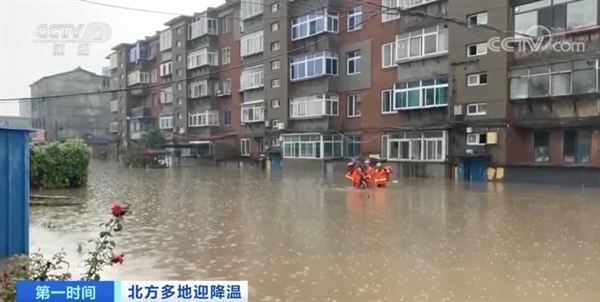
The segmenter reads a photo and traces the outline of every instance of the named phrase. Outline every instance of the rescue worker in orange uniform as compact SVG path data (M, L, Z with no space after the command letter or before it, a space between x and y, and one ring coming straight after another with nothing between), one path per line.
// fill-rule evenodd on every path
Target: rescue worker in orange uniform
M345 174L345 177L351 181L353 180L352 174L354 169L356 168L356 164L355 162L351 162L347 164L347 170Z
M370 160L368 158L364 163L364 170L365 178L367 185L369 188L373 186L373 176L375 169L372 168L370 164L371 164Z
M383 167L381 163L377 163L373 173L373 180L376 186L380 188L386 187L386 185L389 180L389 174L387 169Z
M353 186L356 188L365 188L367 187L366 176L361 166L357 164L355 168L353 169L352 174L352 178Z

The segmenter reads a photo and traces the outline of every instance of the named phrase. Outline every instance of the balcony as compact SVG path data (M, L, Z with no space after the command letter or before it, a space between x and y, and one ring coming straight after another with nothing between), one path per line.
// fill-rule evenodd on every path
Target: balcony
M204 110L206 111L195 113L189 114L188 119L189 127L210 127L219 126L219 111L215 110Z
M139 88L131 90L130 92L132 96L145 96L149 95L150 91L150 89L146 87L142 87L144 88Z
M299 119L318 118L326 116L338 116L339 104L338 97L336 96L314 95L316 96L302 97L292 99L290 103L290 119Z
M147 118L151 117L151 110L150 108L140 107L131 108L131 112L130 117L132 119Z
M138 140L142 138L142 136L147 132L143 131L138 131L134 132L131 132L130 134L130 138L133 140Z
M112 100L110 103L110 111L114 113L118 112L119 110L119 101L117 100Z
M241 111L241 122L244 124L264 122L265 118L265 107L264 100L258 100L260 101L247 102L242 104Z
M205 17L198 17L196 21L188 25L188 41L205 35L218 35L217 26L217 19L212 18L208 18L204 16Z

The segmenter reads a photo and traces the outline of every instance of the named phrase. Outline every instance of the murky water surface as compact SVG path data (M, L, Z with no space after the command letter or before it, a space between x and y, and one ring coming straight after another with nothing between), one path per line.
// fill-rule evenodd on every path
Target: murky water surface
M99 223L108 219L108 206L115 201L131 202L134 212L125 225L125 231L116 238L118 250L125 253L125 263L107 270L102 278L130 280L166 280L232 279L249 280L252 298L263 301L359 301L486 300L497 299L505 301L599 301L600 295L600 191L565 188L498 184L467 185L441 181L422 180L395 184L384 190L356 191L348 188L341 174L326 180L317 173L287 171L270 175L258 170L219 170L215 168L185 168L169 170L134 170L122 168L115 164L93 163L89 189L56 194L71 194L86 201L84 206L54 207L33 207L31 215L33 250L40 248L49 255L64 247L73 265L81 269L76 245L96 236Z

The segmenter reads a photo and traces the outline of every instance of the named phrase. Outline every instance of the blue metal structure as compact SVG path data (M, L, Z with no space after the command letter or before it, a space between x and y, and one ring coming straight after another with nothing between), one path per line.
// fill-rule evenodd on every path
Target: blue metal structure
M8 257L19 254L29 254L29 172L29 135L32 130L19 128L0 127L0 258Z

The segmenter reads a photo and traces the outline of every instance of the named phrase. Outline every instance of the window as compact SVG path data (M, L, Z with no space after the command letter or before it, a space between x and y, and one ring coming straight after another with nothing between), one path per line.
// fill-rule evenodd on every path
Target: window
M396 60L403 60L419 58L430 56L434 56L447 53L448 49L448 30L446 25L439 25L421 29L408 33L400 34L396 36Z
M395 52L396 43L392 42L391 43L387 43L382 45L382 68L396 67L395 60L396 50Z
M360 117L361 115L361 99L360 94L354 94L352 95L348 95L347 98L347 116L350 117Z
M280 122L280 120L278 119L272 119L270 124L272 128L276 128L277 126Z
M179 27L178 29L177 27L177 34L181 34L182 28L183 27Z
M197 17L195 21L188 25L188 41L208 34L213 35L218 35L218 27L217 29L218 20L213 18L203 17ZM181 44L180 41L177 41L178 48Z
M181 76L182 74L182 70L181 69L177 69L176 74L178 75L176 76Z
M110 132L113 133L117 133L119 130L119 123L117 122L111 122L109 128ZM34 128L42 128L40 127L36 127L34 124ZM36 122L35 120L34 123Z
M223 125L231 125L232 121L232 114L231 110L226 110L224 111L223 112Z
M227 33L231 31L231 20L232 20L231 16L228 15L221 19L221 23L222 33Z
M168 87L161 90L160 96L160 100L161 104L171 103L173 102L173 98L172 87Z
M311 13L311 14L298 17L292 19L292 41L303 39L325 32L330 32L337 33L339 30L339 17L336 15L331 15L327 14L327 9L324 10Z
M348 75L359 74L361 71L361 52L359 51L352 51L348 53L347 54L347 73Z
M179 83L177 85L177 90L181 91L182 89L182 85L183 84Z
M487 12L484 12L480 13L467 16L467 20L470 28L471 27L482 25L486 25L488 22L488 16Z
M128 86L139 84L145 84L150 83L150 74L146 72L145 72L136 71L129 74L128 75Z
M249 68L243 70L241 74L240 85L241 83L241 91L252 89L260 88L264 86L264 74L263 65L253 67Z
M271 45L271 51L278 51L280 49L280 45L279 41L274 41L276 42L272 42Z
M183 116L181 112L177 112L177 119L183 119Z
M168 115L166 116L161 116L159 122L159 128L162 129L172 129L173 127L173 117L172 115Z
M246 123L263 122L265 119L265 110L263 101L255 101L253 102L242 103L241 110L241 122Z
M387 149L386 151L389 159L397 161L419 161L442 162L446 160L446 139L447 135L446 131L433 131L429 132L409 132L388 134L387 139Z
M271 86L272 88L276 88L280 87L280 80L278 79L275 79L271 80Z
M160 35L159 48L161 52L169 49L172 48L172 33L171 29L168 29L160 33Z
M576 1L572 0L544 0L518 6L514 8L515 18L514 16L515 32L515 36L522 37L518 33L532 35L549 34L541 32L533 33L528 33L527 30L537 25L543 26L549 29L554 33L558 33L566 31L570 31L597 25L597 1L581 0Z
M361 5L353 7L349 10L348 15L348 32L358 30L362 28L362 7Z
M471 74L467 76L467 85L470 86L475 86L486 85L487 83L487 74L485 73L482 73L478 74Z
M176 47L179 47L177 48L181 47L181 41L177 40L179 41L176 41Z
M241 0L240 7L241 7L240 16L242 20L250 18L259 15L263 13L263 8L264 8L262 0Z
M301 135L287 135L283 136L283 154L284 158L298 158L311 159L322 158L321 153L321 147L322 137L321 135L307 134L303 134ZM340 150L341 148L341 139L340 141ZM341 155L341 149L340 151L340 157Z
M188 123L189 127L196 127L215 126L219 126L219 112L215 110L206 110L202 112L190 113L188 116Z
M596 67L598 63L597 60L578 60L572 62L548 64L544 65L521 69L515 69L510 72L510 93L511 99L521 99L541 97L556 96L573 95L594 93L598 90L597 86L599 70Z
M485 115L486 113L486 104L484 103L479 103L475 104L468 104L467 107L467 115L473 116L480 115Z
M387 22L392 20L397 19L401 16L397 8L402 8L401 4L399 0L382 0L382 22Z
M156 83L158 80L158 71L157 69L153 69L151 72L151 81L152 83Z
M241 138L240 143L241 156L250 156L250 139L242 139Z
M591 131L583 130L574 131L574 130L563 131L563 162L568 163L590 163L591 138Z
M226 48L222 48L221 53L222 65L229 64L231 61L231 51L230 47L224 47Z
M160 65L160 75L161 77L168 76L172 74L172 62L168 62Z
M192 69L207 65L218 66L218 50L213 51L206 48L202 48L202 49L194 51L188 54L187 61L187 69Z
M349 134L343 136L344 144L344 149L343 154L347 157L357 157L361 156L361 138L360 134Z
M394 89L394 110L407 110L443 106L447 106L448 100L448 81L447 77L443 76L435 79L415 80L407 82L402 82L396 85Z
M272 70L276 70L280 68L280 61L278 60L274 60L276 61L271 61L271 68Z
M467 145L486 145L487 135L486 133L480 134L475 134L471 133L473 134L467 134Z
M278 147L281 145L280 140L278 139L272 139L271 142L271 146Z
M179 62L182 60L182 56L181 55L177 55L176 57L176 61Z
M224 95L231 95L231 79L227 78L229 79L225 79L222 84L222 89L221 93Z
M110 111L113 112L118 112L119 108L119 102L118 100L114 100L110 102Z
M467 46L467 57L471 57L484 55L487 54L487 43L479 43L475 44L472 44Z
M381 112L384 114L394 113L396 112L393 108L393 90L389 89L387 90L383 90L381 93Z
M272 4L271 5L271 12L277 12L279 9L279 3L277 2Z
M328 75L338 75L338 60L335 55L327 52L321 52L319 53L311 54L299 57L296 57L291 60L290 73L290 79L293 81L303 80Z
M339 101L337 96L315 95L311 96L294 98L290 100L290 118L305 118L310 117L333 116L338 116L339 107L338 105Z
M279 22L275 22L271 23L271 31L274 32L279 30Z
M271 100L271 107L274 108L279 108L280 106L280 100L278 99L275 99Z
M241 56L243 57L263 52L263 32L262 30L243 36L241 39L240 48L241 46Z
M550 133L547 131L535 131L533 136L534 142L534 162L550 162Z
M182 98L177 98L177 103L178 105L182 105L183 101L182 102Z
M201 80L203 81L198 81L190 83L189 86L189 97L192 98L197 98L205 96L207 96L210 94L209 89L209 84L207 80Z

